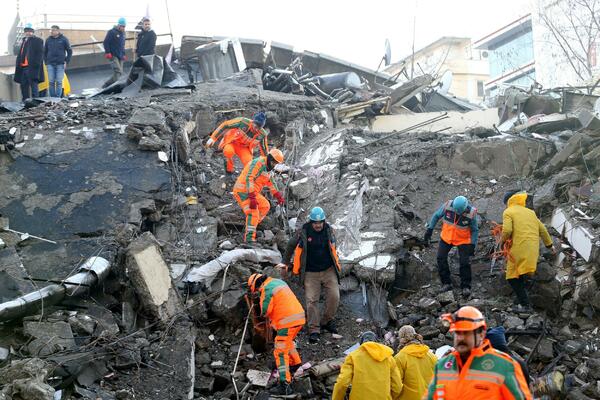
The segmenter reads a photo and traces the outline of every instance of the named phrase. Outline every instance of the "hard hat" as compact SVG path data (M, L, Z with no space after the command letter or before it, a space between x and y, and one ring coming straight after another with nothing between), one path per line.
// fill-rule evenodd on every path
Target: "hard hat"
M282 163L284 161L284 157L282 152L281 151L281 150L274 148L273 148L269 151L269 155L278 163Z
M452 203L452 207L460 214L462 214L466 209L469 203L468 202L467 198L463 196L458 196L456 197L455 197Z
M366 342L376 342L377 338L376 334L375 333L371 331L366 331L368 332L364 332L361 336L359 342L361 345Z
M320 207L313 207L309 213L309 217L310 221L316 222L323 221L327 218L326 217L324 210Z
M117 25L126 26L126 19L124 17L120 17L118 20Z
M34 31L33 25L30 23L26 23L24 27L24 31L29 31L27 30Z
M252 119L257 125L261 127L261 128L265 126L266 120L266 116L264 112L259 112L255 114L254 114L252 118Z
M259 273L255 273L251 275L248 280L248 286L251 292L255 292L256 291L256 287L255 287L257 280L263 276L264 275Z
M441 318L444 324L449 326L449 332L462 331L472 331L482 327L486 329L487 327L484 316L477 308L470 306L462 306L459 310L452 314L444 314Z

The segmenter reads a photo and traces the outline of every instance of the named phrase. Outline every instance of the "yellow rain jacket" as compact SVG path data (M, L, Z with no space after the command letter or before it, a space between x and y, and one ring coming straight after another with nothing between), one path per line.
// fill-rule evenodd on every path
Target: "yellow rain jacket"
M345 360L333 390L332 400L344 400L347 388L352 385L349 400L394 400L398 399L402 386L398 369L394 359L392 349L382 344L371 342L365 342L357 349L348 355Z
M402 390L398 400L420 400L426 392L433 375L434 367L438 360L436 356L430 351L428 346L423 344L409 344L401 349L395 358L399 371L402 383Z
M510 248L510 255L507 260L506 279L513 279L526 274L532 274L536 271L539 254L539 239L542 238L544 245L548 247L552 245L552 240L546 228L543 224L537 217L534 211L524 206L527 198L527 193L518 193L509 198L507 206L503 213L502 242L512 238L512 244Z

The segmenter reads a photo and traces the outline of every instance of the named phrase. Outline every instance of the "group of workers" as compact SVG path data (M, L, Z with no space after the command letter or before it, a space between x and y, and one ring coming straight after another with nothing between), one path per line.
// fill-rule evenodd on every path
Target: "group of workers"
M524 312L529 311L531 307L526 287L526 279L535 273L539 256L539 242L541 238L545 246L554 254L556 253L552 240L546 228L532 209L528 207L528 193L521 191L511 191L506 193L503 200L506 207L503 213L503 221L500 232L499 245L502 251L498 252L506 258L506 278L516 295L517 311ZM443 220L437 255L437 265L443 291L452 290L451 276L448 262L448 254L453 247L457 247L459 258L459 265L460 285L463 297L468 299L471 294L471 270L470 259L475 253L478 240L478 224L477 209L463 196L458 196L441 205L433 215L427 226L427 230L423 239L427 246L430 242L433 231L439 220Z
M454 313L441 316L454 336L454 349L438 361L411 325L402 327L398 333L401 349L395 357L391 348L378 342L374 332L365 332L360 339L360 346L346 358L333 391L333 400L343 400L349 394L349 399L465 399L531 399L526 367L516 354L509 353L503 328L495 328L488 331L484 316L475 307L465 306ZM291 383L294 374L303 362L293 342L303 326L307 324L309 343L319 343L321 330L338 333L334 318L339 304L340 263L337 254L335 236L322 208L316 206L310 211L309 219L289 241L282 263L275 267L282 272L291 269L304 286L307 312L285 281L259 273L252 274L248 280L248 290L255 299L260 315L267 319L276 333L274 341L274 355L279 375L279 384L271 390L273 394L293 394ZM234 156L238 157L244 166L234 185L233 195L246 216L244 241L255 242L257 226L269 212L270 202L260 193L266 185L280 205L285 201L272 180L270 172L283 160L282 151L268 146L265 115L260 111L251 118L237 118L223 122L212 134L206 144L207 149L217 143L225 158L225 173L234 173ZM551 237L532 209L527 208L527 193L516 191L506 194L500 243L507 253L506 278L515 292L519 309L528 309L530 305L525 286L525 277L536 271L540 235L546 246L554 251ZM471 273L470 258L475 254L479 230L477 210L463 195L441 204L429 222L423 241L429 245L437 222L443 220L437 256L437 264L443 291L452 290L452 281L447 257L453 247L458 247L461 294L467 299L471 294ZM319 311L319 301L323 289L325 300L323 315ZM257 146L261 155L254 158L254 150Z
M24 25L24 35L16 59L14 79L20 86L23 101L29 98L39 97L41 89L46 89L46 81L49 97L61 97L69 91L68 80L65 75L65 71L72 58L73 50L67 37L63 35L58 25L52 25L50 34L45 42L42 38L35 35L35 30L31 22ZM117 81L123 73L123 62L127 60L125 49L125 36L126 18L119 18L117 24L107 32L103 42L105 58L111 62L113 74L103 85L104 88ZM136 46L134 52L136 58L146 55L154 54L157 36L151 28L150 18L143 18L141 31L137 35Z

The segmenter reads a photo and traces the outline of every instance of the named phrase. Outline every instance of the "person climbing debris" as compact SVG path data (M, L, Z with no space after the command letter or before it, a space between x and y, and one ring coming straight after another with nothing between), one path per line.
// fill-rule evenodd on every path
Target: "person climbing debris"
M210 148L220 139L218 149L222 151L225 158L225 172L230 174L234 172L234 156L236 155L245 167L253 158L254 149L258 147L260 152L260 156L266 156L269 152L267 140L268 135L264 128L266 121L266 117L264 112L258 112L250 119L241 117L225 121L218 126L211 135L204 147Z
M555 254L552 239L543 223L538 219L534 211L526 207L528 194L524 192L507 192L504 197L504 204L507 206L503 213L502 235L501 240L506 253L506 279L515 293L518 302L517 312L531 311L529 298L526 287L526 278L536 272L539 255L539 243L540 237L546 247Z
M358 348L349 354L345 360L333 389L332 400L342 400L346 398L350 400L360 400L364 399L375 400L386 400L397 399L400 393L402 385L397 364L393 357L393 350L385 345L378 343L375 333L368 331L361 335ZM345 397L349 387L351 387L349 397Z
M437 256L437 264L443 292L452 290L452 284L450 270L448 262L448 255L451 249L456 246L458 248L460 269L461 289L463 298L469 298L471 294L471 270L470 259L474 254L478 239L477 209L469 203L466 197L462 196L457 197L444 203L433 215L427 227L423 240L427 246L430 242L433 231L439 220L443 222Z
M438 361L436 356L431 352L429 347L423 343L423 337L417 333L413 327L409 325L405 325L398 330L399 344L401 348L397 355L394 357L398 367L402 384L401 393L397 400L420 400L427 390L428 385L432 378L435 365Z
M293 257L293 266L292 270L294 275L300 275L300 281L304 284L308 322L309 340L312 344L319 342L321 329L334 333L338 333L334 319L339 305L340 295L339 287L341 268L336 249L336 241L333 229L326 221L326 215L322 207L315 207L310 210L309 219L289 241L284 255L282 267L288 268ZM319 303L322 288L324 291L324 306L323 316L320 318Z
M279 384L270 390L272 394L289 395L293 393L291 385L293 373L302 365L301 358L295 346L294 340L305 323L305 314L302 306L292 291L283 280L272 278L260 273L254 273L248 279L248 289L260 309L261 315L268 319L276 334L274 341L274 357L278 372Z
M457 400L461 399L480 400L508 399L513 400L531 400L532 396L520 366L515 360L508 355L493 348L488 339L485 339L487 326L484 316L477 308L470 306L464 306L454 313L441 315L442 322L449 327L449 332L453 333L454 350L448 355L439 360L435 367L433 377L428 389L425 399L432 400Z
M272 148L266 156L261 156L253 160L246 165L235 182L233 190L233 195L246 216L246 220L244 236L244 241L249 242L256 242L256 228L269 212L270 208L270 203L261 193L264 187L267 186L280 205L285 204L285 200L272 181L270 173L276 165L282 163L284 159L283 154L279 149Z

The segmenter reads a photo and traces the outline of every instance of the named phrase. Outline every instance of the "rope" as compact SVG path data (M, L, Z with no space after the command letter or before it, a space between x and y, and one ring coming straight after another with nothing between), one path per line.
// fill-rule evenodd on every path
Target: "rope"
M508 239L502 243L502 225L497 223L493 221L490 221L491 226L491 235L493 236L496 243L495 250L490 257L494 260L501 259L505 259L509 261L514 263L516 259L512 255L510 251L512 244L512 239Z

